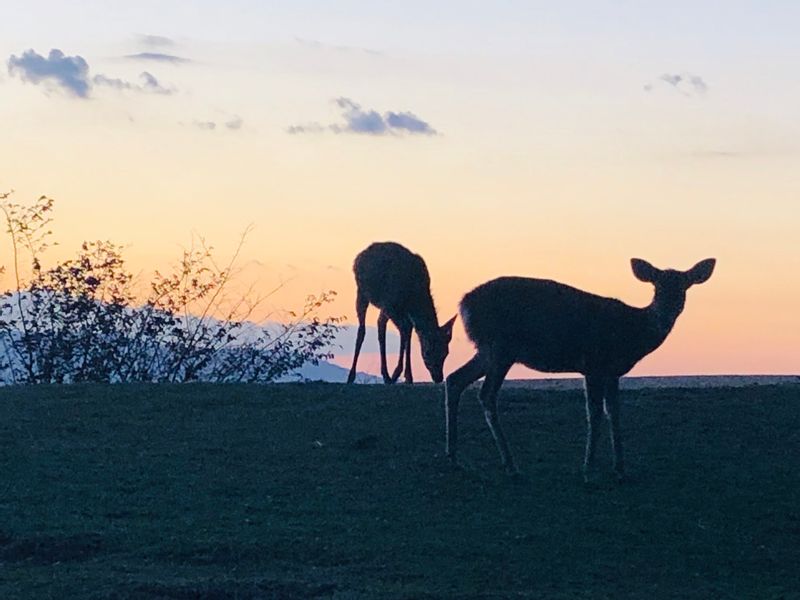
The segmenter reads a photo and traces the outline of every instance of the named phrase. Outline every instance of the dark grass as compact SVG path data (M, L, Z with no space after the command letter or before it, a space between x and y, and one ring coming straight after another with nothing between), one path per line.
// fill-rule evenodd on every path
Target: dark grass
M443 456L442 390L436 387L311 385L265 386L89 386L0 389L0 598L282 598L800 598L800 386L629 391L625 394L623 413L631 480L619 486L611 478L605 431L597 484L584 486L579 472L586 425L580 392L503 390L502 417L525 478L520 482L505 477L472 389L465 394L461 409L463 469L451 469Z

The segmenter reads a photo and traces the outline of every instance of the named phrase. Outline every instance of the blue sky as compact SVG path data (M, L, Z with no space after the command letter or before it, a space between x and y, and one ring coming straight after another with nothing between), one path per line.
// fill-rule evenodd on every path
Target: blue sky
M254 42L278 41L300 36L339 44L430 52L444 51L469 53L535 51L543 39L564 43L619 45L651 55L670 49L679 61L688 52L692 57L737 56L778 52L796 55L798 49L797 34L800 6L791 1L708 1L656 3L627 1L557 2L500 1L496 2L452 1L387 3L344 1L328 2L301 0L282 2L232 0L225 2L202 0L190 2L144 0L132 2L90 0L79 3L43 1L34 4L13 0L4 2L4 20L9 28L3 37L19 40L46 37L53 43L75 43L90 34L95 40L110 41L135 31L205 40Z

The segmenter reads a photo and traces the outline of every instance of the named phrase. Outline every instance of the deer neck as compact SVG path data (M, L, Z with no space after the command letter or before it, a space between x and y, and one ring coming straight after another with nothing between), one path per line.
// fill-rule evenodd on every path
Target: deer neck
M420 335L425 336L432 334L439 327L437 314L431 297L428 295L415 302L409 311L409 316L415 328Z
M684 307L685 297L676 297L661 293L657 288L653 301L648 307L644 309L648 322L648 330L652 339L656 346L660 345L671 331L678 317L681 313Z

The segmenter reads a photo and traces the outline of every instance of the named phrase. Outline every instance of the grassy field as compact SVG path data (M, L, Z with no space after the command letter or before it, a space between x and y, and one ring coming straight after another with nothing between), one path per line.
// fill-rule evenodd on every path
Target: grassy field
M286 384L274 386L89 386L0 389L0 598L288 598L800 598L800 385L627 391L623 414L631 480L618 486L610 475L606 431L599 454L601 478L593 487L584 485L579 472L585 431L580 391L504 390L501 409L508 436L526 478L517 483L503 474L472 388L465 395L461 409L462 470L450 469L443 457L443 416L441 388Z

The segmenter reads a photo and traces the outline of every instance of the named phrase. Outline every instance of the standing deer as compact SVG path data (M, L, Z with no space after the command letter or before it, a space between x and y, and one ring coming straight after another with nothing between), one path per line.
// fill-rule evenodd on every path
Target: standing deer
M715 267L715 259L703 260L687 271L661 270L640 259L631 259L631 266L636 277L655 286L654 301L645 308L632 307L616 299L598 296L554 281L519 277L501 277L481 285L465 295L460 304L460 312L467 333L478 351L471 360L447 377L445 395L446 429L446 453L454 461L456 453L458 404L464 388L485 375L479 394L486 421L497 445L503 466L512 474L517 470L497 416L497 394L510 367L517 362L544 372L576 372L584 375L588 429L583 470L587 480L591 473L603 407L609 420L614 471L619 479L624 475L623 450L620 430L618 394L620 377L625 374L640 360L662 344L684 307L687 288L708 281Z
M378 320L378 334L380 350L381 372L385 383L396 383L405 363L405 379L408 384L413 382L411 362L411 338L413 328L418 332L423 360L434 382L439 383L443 380L443 365L448 352L455 316L440 327L430 290L430 278L424 260L401 245L393 242L380 242L372 244L356 256L353 267L357 286L356 310L359 323L352 366L348 378L348 383L355 381L357 361L365 335L365 318L370 302L381 310ZM398 364L391 376L388 371L386 356L386 329L389 319L396 325L400 333L400 348Z

